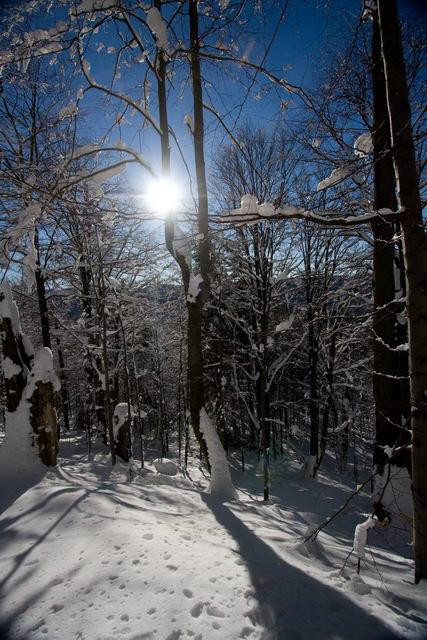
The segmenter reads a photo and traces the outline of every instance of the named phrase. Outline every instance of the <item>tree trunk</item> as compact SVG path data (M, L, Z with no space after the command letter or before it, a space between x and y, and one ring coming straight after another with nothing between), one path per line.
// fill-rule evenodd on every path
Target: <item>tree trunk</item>
M50 332L49 315L46 295L45 278L41 268L39 252L39 237L37 229L35 227L34 240L37 257L37 263L35 271L35 277L39 310L42 335L42 340L43 346L51 349L51 339Z
M43 463L47 466L55 466L57 461L58 447L58 426L54 400L55 392L54 385L50 382L46 382L40 381L36 383L32 396L29 400L31 406L30 415L31 425L35 434L39 455Z
M64 427L68 432L70 429L69 413L68 402L68 398L67 377L65 371L65 367L63 354L59 337L56 338L58 356L59 366L59 372L61 383L61 400L64 422Z
M378 0L377 4L386 87L386 91L399 210L399 218L403 235L403 245L407 290L407 301L409 348L409 362L412 438L412 487L414 503L414 535L415 583L427 578L427 373L427 240L424 228L411 123L411 115L396 0Z
M375 404L375 438L373 463L381 477L385 472L384 466L388 459L384 449L385 446L393 447L407 444L411 438L407 427L410 418L408 413L409 397L407 386L401 383L402 376L408 375L408 368L402 365L402 353L394 350L402 339L401 332L397 328L397 313L402 310L402 305L395 301L396 294L395 277L395 230L393 222L379 219L372 223L372 230L374 238L373 269L374 314L373 319L373 353L374 357L373 376L373 389ZM374 15L372 46L372 71L374 111L373 133L374 153L374 209L388 208L393 210L397 209L394 172L387 105L384 71L381 58L381 46L378 20ZM393 465L404 467L411 473L410 452L409 448L403 448L399 454L393 457ZM374 509L379 513L383 513L382 505L376 501Z

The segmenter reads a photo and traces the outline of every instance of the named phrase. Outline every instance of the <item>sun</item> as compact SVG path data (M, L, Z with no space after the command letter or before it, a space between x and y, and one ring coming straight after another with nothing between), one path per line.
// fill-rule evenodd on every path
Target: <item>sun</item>
M154 212L156 212L162 215L166 215L178 208L180 200L180 192L175 182L168 178L162 178L157 180L154 180L149 184L146 195L146 201L149 208Z

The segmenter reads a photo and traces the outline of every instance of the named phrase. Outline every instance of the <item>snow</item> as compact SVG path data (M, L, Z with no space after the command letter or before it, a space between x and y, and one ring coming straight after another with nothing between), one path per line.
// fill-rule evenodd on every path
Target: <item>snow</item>
M343 166L333 170L330 175L326 178L320 181L317 186L317 192L324 190L341 182L349 176L352 172L352 168L347 166Z
M359 157L366 157L373 153L374 149L373 147L373 143L371 134L367 132L362 134L355 140L354 145L354 153Z
M94 174L90 176L91 180L96 181L96 183L101 184L116 176L121 174L127 166L124 164L117 164L119 165L114 165L98 171Z
M193 118L191 114L187 113L188 114L185 114L183 122L187 125L192 133L194 133L194 122Z
M84 0L76 7L71 9L70 12L71 17L74 18L81 14L95 12L93 11L106 10L112 8L117 5L116 0Z
M83 59L82 63L82 67L85 75L90 83L92 84L96 84L91 74L91 66L89 61L85 59Z
M248 194L242 195L240 209L236 209L236 214L238 211L240 215L249 215L258 214L258 204L257 200L255 196Z
M2 370L4 378L8 380L22 372L22 368L14 363L8 356L2 360Z
M21 332L20 319L18 308L12 296L12 291L9 283L6 279L3 283L0 283L0 318L7 318L10 320L13 331L17 335Z
M111 473L108 457L99 450L89 462L79 441L62 442L63 457L57 470L50 472L0 514L0 579L3 589L0 605L0 637L10 640L163 640L170 639L229 640L361 640L420 640L425 637L427 608L426 587L411 584L412 562L382 545L380 537L371 548L376 564L367 553L361 564L361 575L357 577L354 553L342 569L352 545L352 532L356 523L353 511L321 535L317 551L310 545L299 553L294 543L303 536L319 509L334 511L348 495L351 488L321 474L317 483L300 484L296 462L289 459L273 469L272 502L265 505L254 492L259 485L255 461L247 460L247 472L241 472L232 458L234 480L241 490L239 503L222 504L206 495L206 481L193 463L189 470L192 480L181 475L169 477L156 473L149 459L143 473L129 484L124 470ZM5 497L2 491L0 500L5 506Z
M120 403L115 406L113 416L113 428L114 438L116 438L118 434L119 430L125 423L128 419L129 412L128 403ZM134 414L133 407L131 407L131 418Z
M210 493L216 499L224 501L237 500L238 496L232 482L227 459L225 452L215 427L204 408L201 409L200 416L200 430L205 440L207 446L211 470Z
M147 23L151 31L156 37L156 43L159 49L163 50L167 53L169 49L168 37L167 32L167 27L166 23L163 19L159 11L156 7L152 7L146 10L147 16Z
M170 476L175 476L178 472L178 468L177 464L173 461L166 458L158 458L153 461L153 465L158 473Z
M187 301L190 303L195 303L198 296L201 290L201 287L203 283L203 279L201 275L197 275L191 272L187 294Z
M26 391L26 396L29 400L36 389L37 383L41 382L46 383L51 383L55 391L59 391L61 387L59 380L54 371L52 351L47 347L42 347L35 351L34 360L28 377Z
M78 147L73 150L71 157L73 159L77 159L85 155L95 153L99 151L99 146L95 144L88 144L81 147Z
M59 113L59 115L60 119L64 119L70 117L72 117L77 114L78 110L77 105L75 101L70 101L66 106L62 107Z
M258 212L260 216L265 217L269 217L273 216L276 212L273 204L269 203L261 203L263 204L259 205Z
M16 410L12 412L5 411L5 437L0 449L0 477L1 497L5 500L11 499L18 492L27 488L39 480L43 475L45 471L34 446L30 422L29 386L27 381L27 386L24 391ZM19 314L16 304L13 300L10 286L6 281L0 285L0 317L9 318L15 335L22 335ZM8 358L2 361L2 367L5 377L9 378L18 373L18 367ZM36 356L32 364L33 377L30 383L31 385L37 375L40 380L42 364ZM27 337L23 341L24 347L28 355L32 354L32 345Z
M376 525L376 521L373 517L368 517L364 522L357 525L354 533L353 550L357 557L361 559L365 558L365 549L367 542L368 531Z
M2 489L1 499L5 500L16 492L27 488L40 480L46 471L37 453L37 449L34 445L30 424L30 404L24 396L14 412L6 412L5 417L6 430L4 439L0 449L0 485ZM0 585L1 583L1 571L0 573ZM0 637L2 637L0 628Z
M274 332L278 333L286 331L291 327L294 321L294 314L292 313L288 318L277 325Z

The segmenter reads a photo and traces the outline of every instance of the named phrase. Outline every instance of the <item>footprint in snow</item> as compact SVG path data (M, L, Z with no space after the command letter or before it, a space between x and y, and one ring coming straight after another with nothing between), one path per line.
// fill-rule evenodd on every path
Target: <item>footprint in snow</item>
M147 540L149 540L153 539L154 535L150 533L146 533L145 535L144 533L142 537Z
M179 568L175 565L170 564L166 565L169 570L172 571L177 571L178 569Z
M190 613L194 618L198 618L201 614L203 610L203 602L199 601L190 609Z
M188 598L192 598L193 596L193 592L189 589L183 589L183 594Z
M209 616L221 618L225 618L225 614L222 610L217 607L213 605L209 604L206 608L206 611Z

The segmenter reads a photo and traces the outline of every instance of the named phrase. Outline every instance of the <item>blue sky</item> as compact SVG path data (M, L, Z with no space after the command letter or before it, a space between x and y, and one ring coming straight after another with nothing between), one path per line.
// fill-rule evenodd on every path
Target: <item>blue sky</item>
M236 40L236 56L246 55L251 62L261 63L267 47L272 44L264 65L276 74L294 84L310 90L328 63L328 52L343 46L350 24L356 25L362 10L362 0L289 0L283 20L272 43L271 39L285 2L264 3L263 8L270 7L263 17L254 10L256 3L248 1L244 15L246 22ZM299 109L298 99L258 76L251 89L253 74L244 75L231 65L227 65L228 75L224 76L217 62L216 69L204 62L205 101L215 107L225 119L228 127L234 132L247 118L259 126L274 130L280 118L293 118ZM183 121L185 114L192 112L192 100L188 77L188 65L181 63L176 66L176 73L169 96L169 121L178 136L185 159L192 166L193 149L191 135ZM116 112L117 102L106 104L105 97L93 90L81 101L82 119L81 135L86 143L108 131ZM120 137L136 148L159 170L160 164L160 145L158 137L150 128L142 128L141 117L126 115L126 122L115 128L109 137L112 143ZM115 55L107 53L109 47L120 45L113 25L105 32L92 35L88 55L96 79L108 85ZM206 136L205 140L207 165L219 143L228 139L215 117L205 113ZM136 96L141 91L136 86L145 70L143 63L122 69L122 76L115 84L116 89ZM127 171L132 190L144 190L146 175L140 168ZM185 170L174 144L172 150L172 165L175 176L183 184L187 182ZM56 9L54 13L37 17L35 27L50 27L60 15ZM399 3L404 11L420 15L422 3L415 0L404 0ZM156 115L155 86L151 78L150 110ZM76 87L85 85L80 76L73 84L69 97L74 99ZM280 111L280 99L286 101L286 108ZM101 42L105 46L100 53L95 53ZM201 18L201 32L205 24ZM264 90L260 91L259 79Z

